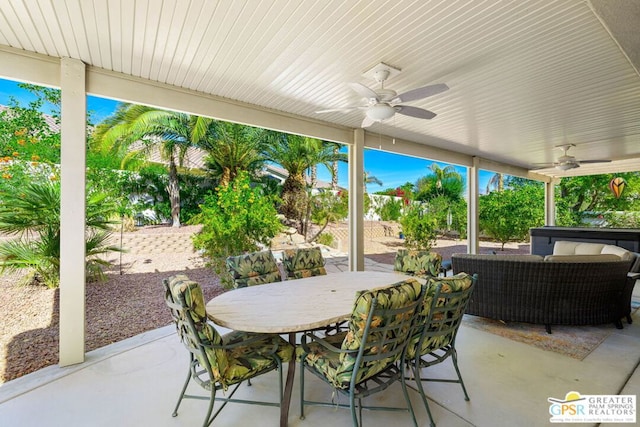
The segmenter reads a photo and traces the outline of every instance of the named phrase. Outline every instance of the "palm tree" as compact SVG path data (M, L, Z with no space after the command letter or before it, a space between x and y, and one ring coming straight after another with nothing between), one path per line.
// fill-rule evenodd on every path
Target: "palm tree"
M300 221L300 231L304 231L304 221L308 208L308 200L306 178L306 171L319 164L325 165L329 170L333 161L346 161L347 156L343 153L335 153L333 147L319 140L298 135L288 134L270 131L265 131L264 136L266 144L264 152L266 159L277 163L289 172L282 189L282 204L279 211L288 218Z
M309 153L310 169L310 184L311 188L315 188L317 181L317 165L324 165L331 174L331 183L333 190L337 189L338 175L338 162L348 162L348 154L339 152L340 144L327 141L322 141L315 139L311 139L311 149Z
M97 128L94 140L103 147L110 147L114 152L121 151L124 147L133 153L148 153L157 148L162 160L167 161L169 166L168 182L166 189L170 199L172 224L175 228L180 226L180 189L177 170L178 165L182 164L188 148L196 144L197 140L212 121L211 119L158 109L142 105L128 104L122 104L111 117L102 125Z
M211 121L205 128L194 131L194 139L199 141L198 146L207 151L206 165L212 176L218 179L220 185L226 186L237 176L240 171L246 171L253 176L263 165L265 160L262 154L263 148L263 130L252 127L234 123Z
M493 190L498 190L496 191L500 192L504 190L504 179L503 174L499 173L495 173L488 182L486 188L486 193L489 193Z
M366 195L367 191L367 184L373 183L378 185L381 186L383 185L383 182L376 177L372 175L368 172L364 170L364 180L363 178L364 184L364 192Z
M279 211L288 218L299 220L303 218L306 205L306 190L305 171L312 165L309 161L309 153L311 149L308 138L299 135L287 134L277 132L267 131L265 137L268 142L264 152L266 158L271 161L277 163L287 171L288 175L283 184L282 193L282 204Z
M348 162L348 157L346 153L340 153L339 148L337 149L338 144L326 141L321 141L316 139L312 139L309 155L310 169L310 173L309 188L312 189L316 187L317 181L317 165L324 165L331 174L332 183L332 187L337 188L337 165L339 161ZM306 212L302 228L303 234L306 238L311 215L311 200L308 196L307 203ZM333 184L335 181L335 187Z
M0 271L18 271L26 269L32 272L23 279L25 284L43 284L50 288L56 288L59 284L61 247L60 246L60 181L39 182L35 181L27 184L18 191L3 193L5 203L0 204L0 232L16 236L16 239L0 242ZM86 213L85 265L89 278L99 278L102 274L101 266L109 264L103 258L104 254L113 251L120 251L117 247L110 245L110 230L114 223L106 218L111 218L116 211L115 204L102 193L93 193L87 198Z
M448 165L442 168L436 163L432 163L429 168L435 177L435 184L438 191L442 190L444 181L450 179L456 179L460 180L462 179L459 173L456 171L454 166Z
M461 199L464 187L461 175L456 171L454 166L448 165L443 168L436 163L432 163L429 168L431 172L429 175L419 178L416 183L416 200L427 201L437 197L444 196L452 200L456 200Z
M331 175L331 189L335 191L338 189L338 166L339 158L340 154L341 144L332 142L325 141L325 144L327 144L331 147L333 151L333 155L335 159L331 163L330 171ZM347 156L345 153L344 157L344 161L347 162Z

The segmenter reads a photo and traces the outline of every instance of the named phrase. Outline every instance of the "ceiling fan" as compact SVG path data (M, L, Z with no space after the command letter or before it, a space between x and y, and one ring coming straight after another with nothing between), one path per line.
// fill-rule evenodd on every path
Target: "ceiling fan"
M602 159L596 160L578 160L573 156L568 155L568 150L573 147L575 147L575 144L564 144L555 147L563 151L563 155L561 156L554 162L550 165L559 170L565 171L577 168L582 164L607 163L611 162L611 160Z
M393 90L385 89L384 83L393 72L399 72L399 70L384 64L379 64L368 72L382 87L376 91L360 83L349 83L350 88L367 100L365 105L316 111L316 113L345 112L356 110L365 110L365 117L360 127L365 128L377 122L386 120L392 117L397 113L421 119L431 119L437 115L430 111L417 107L400 104L407 102L418 100L443 92L449 89L447 85L442 83L416 88L400 94Z

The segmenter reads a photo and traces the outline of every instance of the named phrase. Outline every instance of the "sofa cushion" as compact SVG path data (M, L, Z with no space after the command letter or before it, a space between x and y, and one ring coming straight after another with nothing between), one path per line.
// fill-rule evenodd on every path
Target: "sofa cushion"
M610 254L601 254L597 255L549 255L545 256L544 261L551 262L583 262L587 263L602 262L622 261L620 257L616 255Z
M553 255L574 255L575 253L576 247L580 242L568 241L555 241L553 248Z
M606 244L592 243L588 243L569 241L556 241L554 244L553 255L596 255L601 253L603 248Z
M587 255L610 254L617 255L622 260L626 261L634 259L634 254L626 249L614 245L568 241L556 241L554 244L553 255Z
M602 250L600 254L611 254L619 256L622 260L626 261L628 260L632 260L634 257L633 253L623 248L617 246L611 245L605 245Z

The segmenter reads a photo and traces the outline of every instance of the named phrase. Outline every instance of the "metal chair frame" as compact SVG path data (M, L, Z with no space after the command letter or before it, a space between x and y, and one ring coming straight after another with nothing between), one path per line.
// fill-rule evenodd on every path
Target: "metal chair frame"
M426 381L452 383L459 383L463 390L465 402L470 400L457 363L457 352L455 346L455 340L467 305L477 280L477 275L473 275L471 287L457 292L442 292L442 284L437 285L428 313L425 315L423 311L418 314L413 336L421 336L416 346L416 355L412 360L404 358L405 370L411 370L412 375L404 377L407 380L414 380L430 420L430 426L435 427L435 423L427 401L422 382ZM450 357L457 375L457 379L423 378L420 370L443 362ZM427 353L420 354L425 340L435 337L449 337L443 346L436 348L429 348Z
M176 325L177 330L182 342L190 353L189 370L172 416L176 418L181 403L184 398L202 400L209 400L209 404L203 425L203 427L209 426L225 406L230 402L234 403L253 404L265 406L281 407L283 400L283 377L282 362L276 353L279 345L275 342L270 354L277 367L257 372L251 378L267 373L273 370L279 371L279 402L271 402L241 399L234 399L233 396L243 381L237 382L227 397L216 397L216 392L224 388L221 384L215 381L211 366L206 353L207 348L212 349L231 350L240 346L245 346L251 343L264 340L265 336L258 336L235 343L223 345L208 345L202 342L199 336L194 322L183 298L175 299L169 285L169 281L165 279L163 283L165 290L165 301L170 310ZM204 389L210 392L209 396L185 394L191 378ZM219 401L223 403L212 416L213 409L215 401ZM250 378L246 380L250 386ZM200 361L204 361L204 367Z
M377 307L378 301L374 297L369 311L364 330L361 346L355 350L345 350L338 348L312 332L308 332L302 335L300 346L305 350L300 362L300 398L301 412L300 419L304 419L304 406L308 405L350 408L354 427L362 426L362 410L407 411L411 414L414 425L417 427L417 421L408 394L403 371L396 362L404 358L404 353L415 317L424 292L424 287L418 300L398 309L382 309ZM327 383L326 378L312 367L305 368L305 359L310 350L307 345L307 339L316 342L325 348L336 353L349 353L357 355L348 389L334 388L339 393L349 398L349 404L304 400L304 376L305 370L311 372ZM362 405L362 399L385 389L400 380L407 408L402 408L371 406ZM385 359L391 357L396 361L390 363L384 370L360 382L356 382L359 371L366 362ZM372 318L399 316L405 319L396 325L378 326L372 326ZM364 354L374 347L384 350L376 354ZM358 414L355 413L358 406Z

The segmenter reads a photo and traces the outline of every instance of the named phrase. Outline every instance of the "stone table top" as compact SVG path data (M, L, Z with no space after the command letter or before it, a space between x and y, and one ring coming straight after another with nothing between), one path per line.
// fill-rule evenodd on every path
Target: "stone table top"
M326 326L347 319L351 313L357 291L389 286L410 277L397 273L366 271L367 272L342 272L307 278L266 284L236 289L222 294L211 300L206 306L207 315L214 323L234 330L264 333L287 333L304 331Z

